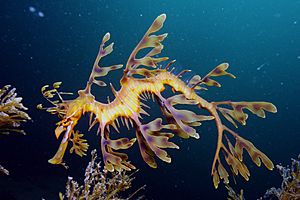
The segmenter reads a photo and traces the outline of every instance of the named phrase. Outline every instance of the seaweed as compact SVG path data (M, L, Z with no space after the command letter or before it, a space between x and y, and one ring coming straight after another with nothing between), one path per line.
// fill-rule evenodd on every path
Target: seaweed
M6 135L11 133L12 132L20 133L24 135L25 135L25 131L19 128L21 124L31 119L27 113L26 112L27 108L22 104L22 97L17 97L16 88L11 88L11 85L6 85L0 89L0 134L4 134ZM4 174L9 175L9 171L2 166L0 164L0 173Z
M239 194L238 194L234 191L232 187L231 187L227 184L225 184L225 188L227 189L228 195L227 200L245 200L244 195L243 189L241 189Z
M122 198L120 194L132 187L132 181L134 180L133 173L129 175L125 171L110 173L106 170L102 170L101 163L96 161L97 157L96 150L91 151L91 160L86 168L85 173L84 183L81 185L76 182L72 177L68 177L68 180L66 184L66 189L65 194L59 193L60 200L69 199L67 200L72 200L74 199L79 200L83 199L88 200L107 200L111 199L118 200L126 199L126 200L130 199L134 196L141 190L145 188L145 185L141 187L126 198ZM135 198L137 199L141 199L144 197L142 196Z
M291 159L292 161L291 165L286 167L285 167L280 164L276 165L276 166L282 178L281 188L277 188L273 187L268 190L267 191L264 196L264 199L269 199L290 200L299 200L300 198L300 154L299 154L297 159Z
M280 164L276 165L276 167L280 174L282 178L281 188L277 188L273 187L267 190L263 197L260 197L259 200L267 199L270 200L276 200L274 199L283 200L299 200L300 198L300 154L299 154L297 159L291 159L292 162L290 166L289 165L285 167ZM225 186L228 192L228 200L245 200L243 193L243 190L241 190L240 194L236 194L236 193L227 183Z

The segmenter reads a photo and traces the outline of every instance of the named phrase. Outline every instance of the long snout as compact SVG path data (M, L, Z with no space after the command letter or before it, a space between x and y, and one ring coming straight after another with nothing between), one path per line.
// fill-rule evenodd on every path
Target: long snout
M48 162L52 164L62 164L63 162L63 157L65 153L66 149L68 145L68 142L70 138L71 132L73 131L74 125L73 121L69 121L71 122L67 124L69 125L66 127L62 125L57 127L55 130L55 133L57 140L61 134L62 133L65 131L63 138L57 151L53 158L49 159Z

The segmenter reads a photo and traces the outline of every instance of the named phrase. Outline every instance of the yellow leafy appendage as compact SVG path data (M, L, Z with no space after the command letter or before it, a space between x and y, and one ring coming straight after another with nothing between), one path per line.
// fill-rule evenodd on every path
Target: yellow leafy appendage
M223 115L225 119L237 127L236 121L245 126L248 115L243 111L248 110L260 117L265 117L265 111L276 113L276 108L273 104L266 102L234 102L230 101L214 102L209 102L198 95L195 91L207 89L203 86L221 86L213 77L222 76L236 77L226 71L228 67L228 63L222 63L202 78L196 74L187 84L179 78L190 70L184 70L178 74L173 73L171 67L174 61L169 62L165 68L158 64L169 59L158 56L163 48L162 42L168 34L157 35L153 34L161 29L166 18L165 13L157 17L133 51L127 61L123 76L120 81L121 89L117 92L110 83L115 99L107 103L97 102L91 92L91 85L106 86L99 78L106 75L113 70L120 69L123 65L113 65L105 68L99 65L100 60L113 51L113 43L106 46L105 44L110 38L109 32L104 36L90 76L85 88L78 91L78 97L73 100L63 100L60 94L66 94L58 91L60 82L54 84L52 89L42 88L42 93L54 106L46 109L51 113L59 115L62 119L57 125L55 132L57 138L64 133L59 149L53 158L48 161L53 164L61 164L69 141L72 140L71 136L78 121L84 113L90 113L90 128L97 124L103 158L106 169L110 171L125 169L130 170L135 168L128 160L127 154L116 152L116 150L127 149L137 140L143 160L153 168L157 167L155 156L166 162L172 162L164 148L180 148L175 144L169 141L175 134L183 138L192 137L198 139L199 135L194 127L200 126L203 121L214 120L218 130L217 146L212 166L211 173L215 187L217 188L221 178L227 184L229 174L221 162L226 162L236 175L240 173L248 181L250 173L243 161L243 149L247 151L255 164L260 166L262 161L268 169L273 170L273 164L270 159L250 142L243 138L223 124L219 114ZM161 117L145 124L141 120L141 115L148 114L142 107L147 107L140 101L151 97L156 99L168 123L163 125ZM119 133L120 121L128 127L133 127L137 133L134 139L122 138L115 140L110 139L110 125ZM209 112L209 116L199 115L189 110L181 110L176 108L176 104L183 104L194 105ZM165 85L169 85L177 94L168 98L163 97L162 93L165 89ZM150 49L144 57L137 57L138 52L143 49ZM76 148L81 156L88 146L86 146ZM53 101L49 99L57 95L61 101ZM220 159L220 151L224 157L224 161ZM230 142L235 139L235 146ZM44 109L41 105L37 107Z

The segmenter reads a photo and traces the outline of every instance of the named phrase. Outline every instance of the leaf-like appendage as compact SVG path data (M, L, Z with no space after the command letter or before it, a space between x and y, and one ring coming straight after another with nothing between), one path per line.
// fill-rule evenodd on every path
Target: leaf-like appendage
M107 32L102 39L102 44L105 44L110 38L110 34L111 33Z
M173 116L166 108L167 107L161 107L161 110L165 117L168 123L173 124L177 125L176 126L176 129L173 130L174 134L175 132L179 137L184 138L186 139L190 137L186 132L182 130L180 126L179 126Z
M225 102L223 103L232 106L233 110L228 109L226 108L218 107L218 109L226 119L230 122L237 128L237 124L233 121L235 120L241 124L246 126L246 121L248 117L248 116L244 111L243 109L246 109L250 111L259 117L265 118L265 111L276 113L277 111L276 107L271 103L267 102Z
M138 68L136 69L132 69L131 72L132 74L136 74L141 75L148 78L151 77L155 76L156 75L160 72L162 71L160 70L151 70L144 68Z
M85 156L89 146L85 139L81 138L83 137L83 134L80 134L79 131L75 131L73 130L71 134L71 136L70 140L73 144L72 148L70 149L70 153L73 153L73 150L77 155L81 156L79 157Z
M112 65L114 66L104 67L98 67L100 66L96 67L96 68L95 72L94 77L99 77L106 76L108 73L109 72L113 70L116 70L122 68L123 65Z
M173 105L181 104L190 105L195 105L199 103L200 102L198 102L195 100L190 100L186 98L183 94L178 94L180 95L175 95L171 97L170 97L167 99L170 104Z
M213 177L214 188L215 187L217 189L220 182L220 178L216 170L214 170Z
M238 175L239 172L244 178L244 179L248 181L249 179L250 173L247 167L242 162L232 155L231 154L227 154L227 156L225 158L226 162L231 166L233 171L235 175Z
M169 107L168 109L172 115L175 120L177 125L186 133L191 137L193 137L197 139L199 138L199 134L197 133L195 129L188 125L189 122L193 122L197 121L197 118L195 118L196 114L191 111L185 110L178 110L173 107Z
M229 175L228 173L221 163L219 161L218 168L218 172L221 180L222 178L224 181L224 183L228 184L229 182L229 178L228 180Z
M158 118L154 120L148 123L149 124L141 125L139 128L139 130L142 134L148 146L154 154L162 160L166 162L171 162L171 158L170 158L165 150L162 150L162 148L176 148L178 149L179 147L173 143L168 141L172 134L166 134L164 133L160 134L161 129L166 129L175 128L174 125L163 125L162 122L162 118Z
M207 77L225 76L224 75L231 77L232 78L237 78L232 74L227 72L226 70L228 69L229 65L228 63L223 63L221 64L216 67L210 72L205 76Z
M276 107L271 103L267 102L232 102L231 104L235 111L239 112L243 112L242 111L243 108L247 109L252 112L252 113L257 115L259 117L265 118L265 114L264 110L269 112L276 113L277 111Z
M102 77L107 75L109 71L116 70L122 68L123 65L119 64L118 65L114 65L107 67L98 66L101 59L111 53L112 53L114 43L112 43L104 47L106 42L110 39L110 34L108 33L106 33L102 40L99 50L98 54L94 63L93 68L86 86L85 91L87 93L89 93L91 88L91 84L93 83L96 84L101 87L108 85L104 82L95 78L100 77Z
M266 167L270 170L271 170L275 167L274 166L271 160L263 153L259 150L249 141L241 137L238 137L236 138L235 151L239 160L242 161L243 159L243 149L246 149L253 162L258 166L261 166L261 161L263 162Z
M132 146L135 140L136 139L129 140L126 138L122 138L118 140L112 140L108 138L104 139L102 136L101 141L101 148L106 169L111 172L115 170L120 171L123 169L130 171L131 169L135 169L135 166L134 166L127 161L128 157L127 154L113 151L112 149L126 149Z
M212 86L221 87L221 85L216 81L210 78L210 77L223 76L225 75L231 77L231 78L235 78L235 76L230 73L226 72L226 71L229 66L229 64L227 63L223 63L219 65L214 69L210 72L202 79L201 84L204 84L208 86Z
M237 128L238 128L238 127L234 120L233 119L237 120L239 122L244 125L246 124L246 120L248 116L248 115L243 113L238 119L236 116L234 110L232 110L224 108L219 108L219 110L224 117Z
M149 166L153 168L157 168L157 164L154 158L155 154L154 153L151 149L143 136L139 130L136 130L136 134L139 145L140 151L143 159Z
M189 80L188 85L191 86L192 86L196 84L201 81L201 77L199 75L195 75Z
M57 82L53 83L53 88L58 89L62 83L63 82Z
M159 54L163 48L163 46L161 43L167 36L167 34L157 35L149 35L152 33L159 31L163 26L163 24L166 18L166 14L162 14L156 18L143 37L131 54L127 62L126 66L125 73L130 72L130 74L134 74L135 71L130 71L137 68L142 65L142 66L146 66L156 68L159 62L160 62L164 61L168 59L167 57L153 57ZM136 57L139 51L146 48L152 48L144 57L140 58Z
M197 75L192 78L189 83L190 86L194 89L199 89L197 90L203 89L207 89L199 86L199 85L203 85L221 87L221 84L211 78L211 77L224 76L228 76L232 78L235 78L235 76L230 73L229 73L226 71L229 66L229 64L227 63L223 63L214 68L214 69L201 79L200 76Z
M163 24L166 19L166 14L162 14L158 16L155 20L150 27L147 32L149 34L159 31L163 26Z
M157 96L160 98L161 102L163 102L160 106L162 111L166 117L169 123L175 124L177 126L177 130L174 130L174 132L177 132L180 136L184 138L193 137L197 139L199 138L199 134L196 131L192 126L197 126L201 125L201 121L204 121L214 119L214 117L210 116L198 115L191 111L187 110L179 110L172 106L180 103L187 104L197 104L197 102L192 100L184 99L182 95L176 95L167 99L164 99L161 95Z
M200 86L201 82L201 77L198 75L194 75L196 76L193 76L191 80L188 82L188 86L195 89L196 90L207 90L207 88L203 87Z
M63 92L59 91L60 85L61 87L62 82L55 82L52 84L52 88L48 88L51 86L47 85L43 86L41 89L41 93L42 93L44 98L54 106L55 107L45 107L41 104L39 104L37 105L37 109L40 109L45 110L50 113L56 115L57 113L59 117L63 117L65 114L65 109L67 105L66 100L65 102L61 95L73 95L73 93L67 92Z
M49 86L47 85L42 88L43 92L43 96L46 98L50 99L54 97L56 94L57 90L55 89L47 90L45 89Z
M134 138L130 140L127 138L119 138L121 139L113 140L107 140L107 145L116 150L123 149L127 149L131 147L134 143L136 140L136 138Z
M263 153L256 148L251 142L241 137L236 133L227 127L222 124L222 129L223 135L227 141L227 146L221 141L220 146L219 154L222 149L226 161L233 173L236 175L240 174L244 179L248 181L250 176L250 173L247 167L243 161L243 149L246 149L252 160L257 166L260 166L262 161L267 168L267 169L272 170L273 168L273 164L271 160ZM213 165L212 172L213 180L217 189L216 181L215 183L216 178L214 173L218 173L218 178L223 179L225 184L229 183L227 171L223 167L221 163L220 155L217 154L216 161ZM225 130L232 135L236 141L235 146L232 145L230 140L224 132ZM218 163L218 167L216 167L217 161Z

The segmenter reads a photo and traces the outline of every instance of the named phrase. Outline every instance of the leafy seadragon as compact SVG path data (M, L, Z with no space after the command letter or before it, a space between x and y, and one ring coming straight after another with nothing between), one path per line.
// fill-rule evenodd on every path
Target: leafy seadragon
M63 118L57 124L55 134L57 138L64 133L61 143L57 152L49 162L53 164L63 164L63 158L69 141L73 142L72 150L80 156L85 155L88 145L79 132L73 130L84 113L90 113L90 129L97 124L99 125L97 133L100 134L100 144L105 168L110 171L126 169L125 170L136 169L128 160L127 154L118 152L115 150L127 149L133 145L137 140L143 160L151 167L156 168L157 166L155 159L157 157L170 164L171 160L164 148L180 148L169 140L175 134L183 138L192 137L198 139L199 135L194 127L200 126L203 121L214 120L216 124L218 132L217 146L212 165L211 173L214 185L217 189L220 179L227 183L229 175L222 163L226 161L235 175L241 174L247 181L250 175L249 170L243 162L243 149L247 151L255 164L260 167L262 161L268 169L273 170L273 162L249 141L243 138L221 122L220 114L237 128L236 121L245 126L248 115L243 111L247 110L260 117L265 118L265 111L276 113L276 108L273 104L266 102L234 102L230 101L214 102L208 102L196 93L200 90L208 89L204 86L222 86L213 78L219 76L227 76L235 78L235 76L227 72L228 64L222 63L202 78L198 75L193 76L187 83L180 78L190 70L184 70L175 75L171 66L175 61L171 61L164 67L159 63L166 61L169 57L158 57L163 48L162 42L168 34L155 35L154 33L161 29L166 18L165 14L158 16L130 55L120 81L121 89L117 92L111 84L109 84L116 99L107 103L97 102L91 92L91 85L95 84L101 87L107 85L98 78L108 75L109 71L120 69L121 64L104 67L99 65L100 60L113 51L113 43L105 45L110 38L109 32L104 36L90 76L85 88L78 91L78 97L73 100L64 100L62 96L63 92L58 91L61 82L54 83L53 88L49 90L46 85L42 89L43 96L55 106L45 109L49 112ZM147 106L141 101L151 97L156 99L168 124L163 124L162 119L158 118L145 124L141 121L142 115L149 114L142 108ZM128 127L132 126L135 130L136 137L132 139L122 138L114 140L110 138L110 125L119 133L120 121ZM194 105L209 112L210 116L199 115L189 110L182 110L175 108L177 104ZM176 94L168 98L163 97L162 93L165 89L165 85L169 85ZM138 52L145 49L150 51L142 57L137 57ZM53 96L58 96L60 100L52 101ZM231 142L229 136L235 140L235 147ZM221 161L220 154L225 157ZM44 109L40 103L39 108Z

